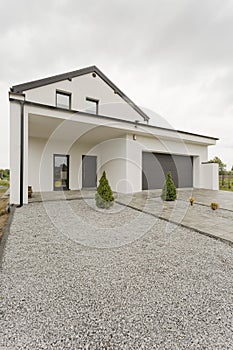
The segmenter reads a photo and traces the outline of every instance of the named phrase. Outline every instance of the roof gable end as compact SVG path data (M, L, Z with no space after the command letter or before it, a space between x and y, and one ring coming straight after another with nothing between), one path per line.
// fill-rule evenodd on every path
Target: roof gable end
M118 94L121 98L133 108L138 114L142 116L144 120L148 122L149 118L137 105L118 88L110 79L106 76L95 66L90 66L85 68L66 73L61 74L42 79L37 80L25 83L12 86L11 91L15 93L21 93L28 90L51 84L65 80L74 78L83 75L92 73L96 73L102 80L114 90L114 93Z

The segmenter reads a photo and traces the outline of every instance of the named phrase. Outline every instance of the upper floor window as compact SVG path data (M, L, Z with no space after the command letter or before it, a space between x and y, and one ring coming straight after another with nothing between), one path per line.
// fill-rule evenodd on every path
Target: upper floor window
M71 109L71 93L60 91L56 91L56 106L61 108L70 109Z
M92 98L86 97L86 112L96 114L98 114L99 110L99 100Z

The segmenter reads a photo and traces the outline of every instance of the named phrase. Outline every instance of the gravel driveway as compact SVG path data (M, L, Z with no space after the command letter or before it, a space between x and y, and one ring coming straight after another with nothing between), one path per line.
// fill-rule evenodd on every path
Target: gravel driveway
M199 349L233 349L233 248L225 244L182 228L177 227L131 209L116 205L109 211L99 212L94 210L92 201L75 200L67 202L34 203L16 210L4 255L1 276L1 288L2 292L0 310L1 321L0 328L0 349L84 349L88 350L117 349L135 350L140 349L182 350Z

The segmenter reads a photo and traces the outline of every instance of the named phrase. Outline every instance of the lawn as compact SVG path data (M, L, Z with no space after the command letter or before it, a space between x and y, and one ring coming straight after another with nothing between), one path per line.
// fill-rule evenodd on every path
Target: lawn
M224 179L222 179L222 175L220 175L219 178L219 189L222 190L229 191L233 191L233 176L231 175L224 175Z

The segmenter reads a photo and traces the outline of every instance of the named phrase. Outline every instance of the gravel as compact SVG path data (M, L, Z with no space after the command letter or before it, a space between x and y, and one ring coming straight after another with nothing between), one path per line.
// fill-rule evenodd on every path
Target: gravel
M1 274L0 337L0 349L84 349L88 350L117 349L135 350L140 349L180 350L185 349L233 349L233 249L228 245L138 212L132 209L116 205L109 211L96 211L92 200L75 200L67 202L36 203L16 209L4 255Z

